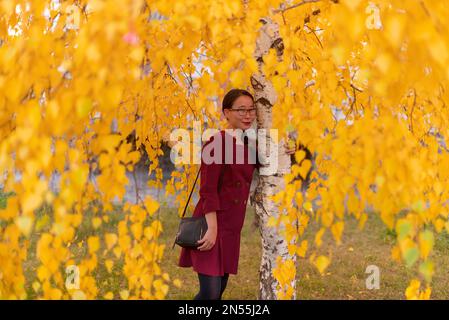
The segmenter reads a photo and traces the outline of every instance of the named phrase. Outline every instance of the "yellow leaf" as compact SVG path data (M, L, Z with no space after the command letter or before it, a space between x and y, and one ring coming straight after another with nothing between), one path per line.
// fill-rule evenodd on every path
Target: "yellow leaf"
M91 112L92 106L92 102L90 98L86 97L79 97L76 102L76 112L79 118L83 118L89 115L90 110Z
M322 255L318 257L317 258L314 263L314 264L317 268L321 275L322 275L329 265L330 263L330 261L328 257Z
M368 218L368 215L366 213L362 213L359 220L358 228L362 231Z
M342 65L346 63L347 54L347 50L345 46L339 45L333 48L331 52L334 60L337 65Z
M182 284L182 281L179 279L174 279L173 281L173 285L177 287L177 288L181 288Z
M307 175L310 170L311 166L311 161L307 160L303 160L299 169L299 172L302 178L305 179Z
M50 299L56 300L60 300L62 296L62 294L61 290L57 289L58 288L54 288L50 290Z
M322 239L321 239L326 229L324 228L322 228L316 233L315 238L315 245L316 243L317 247L320 247L322 244Z
M191 30L196 30L200 29L202 22L198 15L185 15L184 18L188 23L189 21L190 27L193 29Z
M36 228L36 231L39 231L50 223L50 218L48 214L45 214L37 220L35 228Z
M153 231L154 230L150 227L145 227L144 231L144 235L148 240L152 240L153 236L154 236Z
M101 225L102 221L101 218L97 217L94 217L92 220L92 227L93 225L94 229L99 229L97 228Z
M427 287L425 291L421 292L419 298L422 300L429 300L430 298L431 292L431 288L429 287Z
M121 138L119 135L115 135L111 134L112 135L105 135L99 136L95 142L95 148L97 148L96 152L100 152L101 150L105 150L109 153L113 153L114 148L120 143ZM110 159L110 157L104 154L100 157L100 168L101 166L102 159Z
M230 78L231 83L233 87L241 87L244 85L245 81L244 79L246 75L245 74L244 72L240 70L235 70L237 71L232 72Z
M121 299L126 300L128 299L129 295L129 291L127 290L122 290L121 289L120 294Z
M401 251L399 246L394 246L391 251L391 255L392 259L399 263L402 261L402 256Z
M107 292L104 296L105 299L108 300L112 300L114 297L113 293L109 291L110 292Z
M304 239L298 247L296 252L299 257L305 257L308 246L308 241Z
M111 233L109 233L105 235L105 239L106 245L108 250L112 249L117 242L118 237L116 236L118 235Z
M439 218L434 222L435 228L435 230L438 232L436 233L441 233L441 232L445 227L445 221Z
M419 234L419 248L421 257L425 260L428 256L433 247L434 243L434 237L433 232L429 231L431 230L427 230L422 232Z
M288 254L291 255L295 254L295 253L297 250L297 246L294 244L288 244Z
M35 292L37 292L40 288L41 286L39 282L35 281L34 283L33 281L32 287Z
M21 201L23 212L25 213L29 213L38 208L41 204L43 200L43 195L35 193L29 193L24 196L22 202Z
M386 22L385 27L385 31L386 37L389 41L392 46L396 49L400 47L402 40L402 36L403 34L406 21L404 16L402 15L394 15L396 16L391 16Z
M154 214L159 208L159 203L150 196L146 196L144 203L147 211L148 209L150 216Z
M161 222L158 220L156 220L151 223L151 226L154 237L158 238L160 234L163 230Z
M101 58L101 55L98 47L96 43L95 42L91 42L86 51L86 55L89 61L96 62Z
M296 162L299 163L305 158L306 154L306 152L305 151L301 149L301 150L296 151L294 155L295 157Z
M105 265L109 273L111 273L113 266L113 261L109 259L105 261Z
M427 43L427 48L429 48L432 58L437 62L442 65L446 65L449 55L448 47L444 40L439 38L435 38Z
M313 207L311 202L307 201L303 204L303 208L307 211L313 211Z
M92 254L99 250L100 245L99 240L100 239L96 236L90 236L88 239L88 243L89 253Z
M132 60L136 62L140 62L143 58L144 54L145 53L143 48L141 47L134 47L136 48L132 49L129 55L129 56Z
M122 252L120 246L119 248L118 246L114 248L113 251L113 252L117 259L119 259L121 255Z
M42 282L43 281L49 279L50 275L51 275L50 272L47 267L46 267L42 265L38 267L37 272L38 279Z
M15 221L18 228L26 237L28 237L31 231L33 220L30 216L18 216Z
M405 294L407 299L410 300L415 300L419 298L419 291L420 285L421 285L419 280L413 279L410 283L406 290Z
M131 225L131 231L133 234L135 239L138 240L141 238L142 234L142 224L138 222Z
M106 92L107 102L107 108L111 108L112 109L116 107L120 102L122 98L123 93L123 89L121 86L117 85L111 85L111 86L107 88Z
M334 217L333 212L329 211L326 211L322 213L321 218L323 226L328 227L332 224Z
M375 59L374 63L383 74L387 74L390 68L392 59L388 53L382 53Z
M362 0L342 0L342 3L352 11L354 11L360 5L361 1Z
M344 227L344 222L342 221L338 221L331 226L331 231L338 245L341 244L341 238Z

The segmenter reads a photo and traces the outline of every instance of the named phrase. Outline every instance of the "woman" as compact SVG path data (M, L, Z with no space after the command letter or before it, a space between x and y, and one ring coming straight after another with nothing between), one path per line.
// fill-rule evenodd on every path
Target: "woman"
M254 169L259 167L258 162L248 161L249 149L249 143L240 137L222 130L211 138L203 147L201 162L200 198L195 208L193 216L205 215L208 229L204 236L199 242L200 246L196 249L190 249L182 248L178 266L183 267L192 267L198 274L200 290L193 300L202 300L207 299L220 300L227 284L229 274L237 274L240 246L240 236L244 221L247 201L249 194ZM250 128L256 117L256 111L253 97L247 90L233 89L225 95L222 105L223 112L228 122L227 129L240 129L244 131ZM214 141L220 143L222 148L222 162L204 162L204 148ZM225 154L229 155L231 151L233 155L232 163L225 163ZM228 146L225 139L232 139L232 151ZM244 161L236 161L236 155L244 155ZM295 148L285 150L289 154L295 153ZM209 147L212 151L211 156L216 149ZM214 140L221 135L220 139ZM225 138L226 134L231 136Z

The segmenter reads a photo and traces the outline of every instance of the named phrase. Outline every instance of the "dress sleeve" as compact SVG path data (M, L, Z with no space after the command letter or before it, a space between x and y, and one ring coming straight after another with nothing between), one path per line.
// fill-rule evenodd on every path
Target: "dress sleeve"
M200 173L201 177L200 182L200 187L199 194L203 201L201 213L202 215L219 210L220 208L220 200L218 194L218 190L220 181L220 177L223 167L224 150L222 148L222 159L221 163L211 162L213 163L207 163L204 161L204 157L213 157L218 145L215 146L210 153L208 152L204 153L204 148L215 140L213 136L203 147L201 154L201 164Z

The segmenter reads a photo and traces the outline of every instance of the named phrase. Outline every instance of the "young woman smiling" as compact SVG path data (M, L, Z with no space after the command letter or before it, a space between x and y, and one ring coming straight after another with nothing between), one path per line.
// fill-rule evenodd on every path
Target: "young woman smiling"
M246 211L246 206L254 170L259 167L259 162L249 163L250 144L244 135L229 134L229 131L236 132L244 132L251 127L256 117L256 110L253 97L248 91L240 89L232 89L225 96L222 103L222 110L228 122L227 130L222 130L211 138L202 148L201 165L200 170L201 180L199 193L200 197L192 216L205 215L208 229L204 236L199 242L200 246L196 249L190 249L182 248L178 265L182 267L193 267L194 271L198 273L199 285L199 291L194 300L214 299L220 300L227 284L229 274L237 274L240 249L240 238ZM212 153L221 148L222 161L219 163L204 161L205 156L204 151L210 148L210 143L219 143L212 148ZM232 163L225 163L226 154L232 153ZM232 150L225 142L227 138L232 140ZM296 148L286 149L287 154L294 154ZM236 154L244 157L243 161L236 161Z

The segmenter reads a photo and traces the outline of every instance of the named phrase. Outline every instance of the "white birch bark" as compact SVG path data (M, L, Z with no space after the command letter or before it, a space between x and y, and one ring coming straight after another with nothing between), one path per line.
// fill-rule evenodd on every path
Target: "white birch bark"
M258 73L251 76L251 83L254 90L254 95L257 112L257 124L258 130L262 129L266 129L267 135L267 147L272 142L276 146L278 153L278 161L277 172L273 174L266 174L262 168L260 169L258 183L251 197L251 204L255 206L261 238L262 250L262 255L259 273L260 280L259 291L259 299L264 300L271 300L276 299L276 289L278 284L277 280L273 277L272 271L276 266L276 257L281 256L283 260L292 259L296 266L296 255L290 256L288 253L288 245L276 228L266 226L268 220L270 216L277 217L280 213L279 207L272 201L268 200L268 196L272 195L284 189L284 175L290 172L291 168L291 161L290 156L285 153L284 147L285 141L275 141L270 137L269 133L272 126L272 109L277 98L276 93L271 83L267 81L262 72L263 60L263 56L268 53L270 48L275 48L279 59L282 59L283 49L283 44L282 39L279 34L279 25L268 18L264 18L260 20L263 24L260 30L260 33L256 43L256 50L254 55L258 62ZM296 299L296 279L291 284L294 289L293 299Z

